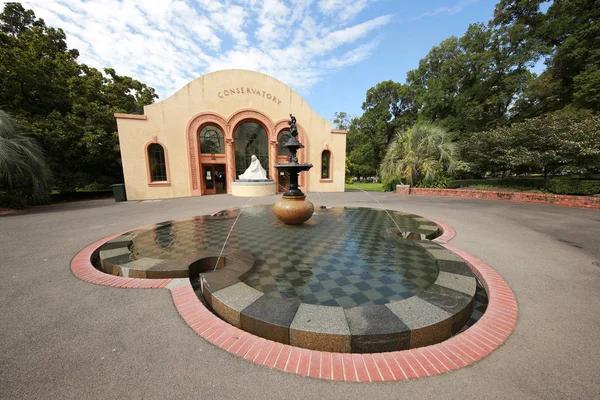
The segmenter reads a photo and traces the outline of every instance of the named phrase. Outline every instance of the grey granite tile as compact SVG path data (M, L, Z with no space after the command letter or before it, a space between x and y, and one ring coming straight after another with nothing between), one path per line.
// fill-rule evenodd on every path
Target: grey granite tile
M469 266L463 261L436 260L436 264L441 272L446 272L466 276L472 277L474 276L473 272Z
M292 329L324 333L346 335L350 335L350 331L343 308L309 304L301 304L291 325Z
M240 316L241 311L259 299L264 294L250 287L244 283L239 282L237 283L222 289L216 292L212 293L212 307L216 314L226 321L237 327L241 327Z
M458 291L466 294L470 296L474 296L476 289L476 281L474 277L470 276L466 276L458 274L441 271L440 272L435 282L435 284Z
M289 344L290 336L290 326L300 305L299 299L281 299L268 296L263 296L240 312L240 327L244 330L267 339L277 341L285 344Z
M352 352L364 353L383 352L406 349L410 347L410 330L396 315L383 305L373 305L369 306L357 307L344 310L348 323L352 337L351 342Z
M202 293L207 303L212 306L212 294L226 287L230 286L239 282L236 272L225 270L219 270L214 272L203 274L200 277L202 288Z
M459 256L448 250L440 246L438 249L430 249L432 248L427 249L428 252L433 255L433 257L437 259L438 260L459 261L465 262L459 257Z
M127 247L117 247L119 248L105 249L103 248L100 252L100 258L103 259L107 260L113 258L120 257L125 255L129 257L131 253Z
M334 352L351 352L351 339L350 332L344 311L341 307L335 307L307 304L301 304L298 310L290 328L290 345L316 350Z
M154 267L164 262L166 260L151 258L147 258L146 257L135 260L125 263L121 264L118 266L130 269L146 270L150 268Z
M454 315L462 311L473 299L473 297L461 292L441 286L433 284L424 291L417 294L418 297Z
M426 346L441 342L449 338L452 333L453 316L449 313L430 303L416 296L405 300L390 303L386 305L396 315L411 329L410 336L410 348Z
M451 317L452 315L448 312L440 308L435 305L416 296L404 300L392 302L385 305L388 308L411 330L418 329L434 324Z
M224 288L213 293L213 297L217 299L231 308L239 312L240 312L260 298L265 294L241 282L239 282Z

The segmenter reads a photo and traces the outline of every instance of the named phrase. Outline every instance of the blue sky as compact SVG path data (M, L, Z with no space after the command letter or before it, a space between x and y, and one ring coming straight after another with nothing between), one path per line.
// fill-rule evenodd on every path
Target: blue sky
M342 71L332 74L306 96L307 101L323 116L330 119L335 111L345 111L352 115L362 114L361 106L368 89L385 80L404 82L408 71L418 67L419 60L425 56L431 48L450 36L461 36L471 23L488 21L492 18L496 0L475 0L451 1L445 0L400 1L388 0L377 2L364 12L365 17L385 13L394 14L392 21L378 32L381 38L377 47L370 57L359 63L347 67Z
M297 90L321 116L331 120L335 111L345 111L352 115L360 115L362 103L369 88L384 80L404 81L407 71L417 67L419 61L431 48L452 35L462 35L470 23L486 22L492 18L496 0L422 0L417 2L396 0L117 0L67 0L61 1L36 0L24 2L24 6L32 9L51 26L60 27L66 32L68 46L80 50L80 61L98 68L113 67L119 74L131 76L156 88L163 100L194 78L211 71L232 68L252 69L275 77Z

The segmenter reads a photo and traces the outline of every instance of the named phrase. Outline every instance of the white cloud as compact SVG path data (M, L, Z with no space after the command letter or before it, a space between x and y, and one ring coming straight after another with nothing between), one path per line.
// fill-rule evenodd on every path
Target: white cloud
M320 10L327 15L336 19L343 21L348 21L353 19L361 12L371 4L376 2L378 0L320 0L318 5Z
M79 49L80 61L97 68L112 67L120 74L130 76L156 88L161 98L166 98L195 77L221 69L238 68L254 70L273 76L304 93L334 70L363 61L372 54L381 38L375 33L391 21L391 16L385 15L357 22L362 11L377 0L122 0L67 0L47 1L35 0L23 3L24 7L31 9L50 26L62 28L66 32L68 47Z
M363 44L352 50L344 54L340 57L335 57L331 59L326 61L326 64L332 67L336 68L340 68L346 66L355 64L360 62L369 57L373 50L377 45L377 39L368 43Z
M438 7L438 8L424 12L424 13L415 17L408 19L409 21L413 21L418 20L429 17L433 17L439 15L453 15L458 13L462 11L466 7L471 4L478 2L480 0L460 0L459 2L453 5L449 6Z

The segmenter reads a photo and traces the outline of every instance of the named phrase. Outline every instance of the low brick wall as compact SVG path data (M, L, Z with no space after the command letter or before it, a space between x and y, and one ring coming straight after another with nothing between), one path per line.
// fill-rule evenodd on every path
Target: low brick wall
M421 188L414 188L407 185L398 185L395 192L399 194L404 194L434 196L444 196L466 198L473 198L489 200L503 200L515 202L519 202L541 204L549 204L577 208L600 209L600 197L563 195L540 193L495 191L479 190L457 189Z
M406 195L410 194L411 187L409 186L411 185L397 185L396 188L396 193L400 194L404 194Z

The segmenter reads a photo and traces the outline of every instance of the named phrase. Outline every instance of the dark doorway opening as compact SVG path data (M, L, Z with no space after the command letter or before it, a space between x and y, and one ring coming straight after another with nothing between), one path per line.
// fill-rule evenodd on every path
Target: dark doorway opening
M215 172L215 180L216 194L223 194L227 193L227 185L226 168L225 164L214 164Z

